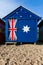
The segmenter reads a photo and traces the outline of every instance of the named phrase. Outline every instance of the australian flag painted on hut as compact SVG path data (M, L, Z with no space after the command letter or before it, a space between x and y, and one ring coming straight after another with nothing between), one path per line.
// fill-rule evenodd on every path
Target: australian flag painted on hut
M3 20L4 20L6 24L6 29L5 27L6 32L5 30L6 36L6 42L36 42L37 40L37 25L38 21L42 18L32 12L21 6L19 7L15 10L3 18Z

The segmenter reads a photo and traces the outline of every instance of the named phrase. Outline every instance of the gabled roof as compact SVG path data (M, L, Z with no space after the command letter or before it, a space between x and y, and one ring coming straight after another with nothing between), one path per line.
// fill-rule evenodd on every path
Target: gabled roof
M29 10L21 6L19 7L12 12L8 14L8 15L1 19L5 19L14 18L20 19L21 18L24 19L22 18L31 19L35 19L40 20L41 18L41 17L35 14Z
M43 20L39 23L38 27L39 27L43 26Z

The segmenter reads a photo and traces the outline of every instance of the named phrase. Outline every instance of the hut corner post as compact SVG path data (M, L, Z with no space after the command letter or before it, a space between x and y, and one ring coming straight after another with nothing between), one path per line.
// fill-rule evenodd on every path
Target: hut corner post
M36 42L33 44L36 45Z

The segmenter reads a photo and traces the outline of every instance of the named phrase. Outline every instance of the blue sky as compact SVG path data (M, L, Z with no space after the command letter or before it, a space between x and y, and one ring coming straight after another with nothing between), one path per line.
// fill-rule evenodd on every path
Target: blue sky
M41 16L43 19L43 0L0 0L0 18L2 18L11 12L15 9L20 6L23 6L27 8L28 9L29 9L34 12Z

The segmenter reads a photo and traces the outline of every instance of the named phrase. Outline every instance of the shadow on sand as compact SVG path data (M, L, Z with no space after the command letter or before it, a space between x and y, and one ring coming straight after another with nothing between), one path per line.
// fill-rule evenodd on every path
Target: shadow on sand
M36 43L24 42L16 42L16 45L15 42L10 43L6 44L5 41L5 40L1 42L0 43L0 47L2 45L6 45L4 44L9 45L14 45L15 43L16 46L23 45L30 44L35 45L33 44L38 45L43 45L43 41L39 41Z

